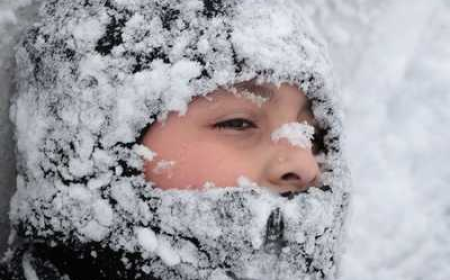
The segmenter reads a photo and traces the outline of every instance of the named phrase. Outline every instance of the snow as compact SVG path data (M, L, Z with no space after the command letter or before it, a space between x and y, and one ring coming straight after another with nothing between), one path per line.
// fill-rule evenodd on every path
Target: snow
M85 225L79 227L79 232L83 238L84 237L87 241L93 241L100 242L109 232L108 228L105 227L101 225L98 221L92 220Z
M256 94L245 89L239 91L235 89L232 89L231 92L237 97L246 99L254 103L259 107L260 107L266 102L270 100L270 98L268 97L264 97L260 95Z
M147 161L152 161L157 154L149 149L149 148L143 145L139 144L138 146L138 144L134 146L134 149L137 154L141 156Z
M165 109L172 111L179 111L182 115L186 113L187 109L187 104L190 100L194 93L191 89L187 87L188 82L192 79L200 75L201 69L199 63L183 59L175 63L172 67L169 74L170 80L170 89L172 94L168 94L164 95L164 103L167 104Z
M112 210L110 206L106 201L102 199L98 199L93 205L93 209L94 215L99 224L105 227L108 227L112 225L114 220L114 215Z
M31 258L29 255L25 255L22 262L22 266L24 273L25 279L28 280L39 280L39 277L38 277L36 272L31 263Z
M320 245L314 236L318 234L324 234L324 228L329 227L333 222L333 204L328 200L333 196L318 190L310 196L304 195L291 198L281 197L268 189L262 189L246 178L240 177L238 187L210 189L209 191L189 192L180 190L162 191L162 203L155 214L160 217L165 217L160 226L162 232L168 233L172 236L184 236L175 247L171 245L163 250L168 254L180 255L185 258L185 246L192 246L189 237L195 237L202 245L203 251L212 246L220 250L209 252L209 258L215 262L225 258L234 258L239 269L234 272L242 274L251 279L257 279L264 274L270 279L280 276L287 280L293 275L300 276L303 272L304 261L296 255L291 255L298 249L295 244L299 239L296 233L303 232L308 241L306 242L310 254L327 258L319 248L328 246L333 238L324 241ZM278 211L284 214L285 238L289 248L282 251L284 263L266 251L270 248L266 238L266 228L268 217ZM204 258L203 252L196 249L189 254L190 263L194 263L195 258ZM331 219L324 219L323 212L331 214ZM239 254L232 254L236 247L241 249ZM264 260L265 269L261 270L260 260ZM330 206L322 209L322 203ZM225 215L228 219L219 219ZM267 269L272 270L268 275ZM321 225L324 220L327 224Z
M156 236L154 232L150 229L146 228L138 227L139 228L135 228L135 230L138 240L139 243L145 251L152 252L153 252L157 249L158 245L158 241Z
M306 149L310 149L312 145L312 141L314 136L314 127L309 125L306 121L302 123L295 122L283 124L281 127L272 132L271 137L272 141L276 143L280 141L280 140L284 138L293 146L294 146Z
M350 43L341 45L331 35L327 36L333 44L333 57L342 77L344 90L344 105L346 109L347 147L354 184L352 212L349 217L347 251L342 267L343 279L355 280L364 279L375 280L396 279L400 280L419 279L441 280L450 278L450 239L448 187L450 176L448 165L450 134L443 127L450 127L448 66L450 62L448 47L450 39L449 1L402 1L356 1L348 14L333 14L321 23L325 31L331 33L326 26L333 25L344 26L343 30L352 35ZM343 3L337 7L350 6ZM355 51L349 52L349 45Z
M412 279L447 280L450 276L450 258L449 189L450 173L447 162L450 154L449 141L450 113L449 74L450 56L449 51L450 37L449 2L442 0L427 1L419 0L372 1L364 0L341 1L323 0L305 4L331 46L330 51L345 94L342 100L346 114L345 125L347 129L346 146L354 181L352 211L349 216L346 254L341 266L342 280L408 280ZM10 125L7 121L7 100L11 78L8 72L12 50L13 36L31 19L30 13L19 9L32 1L7 1L0 4L0 76L1 150L0 175L1 211L5 214L15 179L12 171L13 153ZM258 40L268 43L269 49L252 48L253 42L246 32L255 28L250 18L241 17L249 27L233 37L246 54L256 57L272 53L271 42L283 39L288 29L274 29L275 38L262 36ZM142 83L151 81L153 89L160 93L167 89L167 77L174 77L166 70L157 71L143 70L132 82L137 96L149 93ZM86 225L84 233L92 240L100 239L105 236L111 217L99 201L97 208L90 209L95 218ZM108 83L98 75L102 70L100 57L86 57L84 74L97 75L99 85ZM116 159L113 155L96 150L93 158L95 165L107 169ZM98 131L103 124L93 121L100 119L96 110L79 117L93 131ZM168 250L160 249L160 253L169 265L180 261L170 246ZM88 194L74 188L72 194L77 200L98 201ZM199 52L205 53L214 45L205 37L199 44ZM197 65L185 63L174 74L184 70L196 73ZM171 108L185 109L184 104L167 97ZM285 209L286 216L296 217L295 205L289 204ZM90 186L95 191L112 179L105 178ZM228 80L227 69L216 74L217 81ZM298 243L311 238L302 233L291 238ZM77 167L76 163L71 165L75 177L87 172ZM128 192L121 205L134 201L133 192ZM284 56L279 58L288 65L299 63L297 59L287 60ZM330 219L324 212L318 211L315 219ZM151 69L163 67L162 61L155 61ZM135 136L124 130L116 130L125 135L124 139ZM6 214L0 220L2 229L6 227ZM229 279L220 271L216 271L217 278ZM190 100L189 92L185 88L184 101ZM253 17L266 17L263 9ZM310 209L323 209L311 202ZM0 233L5 241L8 234L4 231ZM121 112L128 113L129 107L122 107ZM148 212L143 211L142 215L149 221ZM94 30L86 39L96 37ZM283 16L275 21L282 25ZM65 119L71 117L70 112L65 112ZM195 75L186 75L187 81ZM250 235L257 237L257 230ZM117 190L117 198L123 192ZM257 239L253 244L261 245ZM29 135L38 137L32 131ZM152 248L156 244L146 244ZM78 34L84 29L80 27Z
M85 44L95 44L99 39L103 33L105 27L103 23L97 19L90 19L86 20L83 20L78 23L74 28L73 33L73 35L76 41L77 40L86 41ZM103 20L105 19L103 16Z
M159 174L167 171L169 179L172 176L171 169L175 166L176 162L167 160L159 160L156 165L156 166L153 170L153 171L155 174Z
M181 259L179 253L174 250L168 240L163 239L159 239L158 241L158 245L156 249L156 253L166 265L170 267L180 263Z

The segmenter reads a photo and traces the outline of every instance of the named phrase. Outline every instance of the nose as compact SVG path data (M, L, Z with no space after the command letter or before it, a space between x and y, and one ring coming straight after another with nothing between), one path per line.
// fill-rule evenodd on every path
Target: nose
M295 147L283 140L272 144L274 151L268 165L267 179L269 186L274 187L278 192L300 191L304 191L309 187L315 185L319 175L319 166L311 150L307 148Z

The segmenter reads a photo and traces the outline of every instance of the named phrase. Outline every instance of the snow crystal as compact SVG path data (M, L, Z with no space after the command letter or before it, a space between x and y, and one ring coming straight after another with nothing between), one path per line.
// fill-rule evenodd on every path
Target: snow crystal
M147 228L137 227L135 230L139 244L141 245L143 249L149 252L154 252L158 246L158 242L157 238L155 234L151 229Z
M90 160L82 160L78 158L75 158L70 160L69 167L69 172L73 175L79 177L81 177L89 174L92 172L94 165L92 161Z
M137 201L136 194L132 187L127 184L123 183L116 183L112 185L111 190L111 197L115 199L120 207L130 212L132 212L136 210L136 205Z
M144 145L138 144L137 143L134 147L134 151L139 155L143 157L146 161L152 161L157 154Z
M68 193L69 197L75 200L81 201L82 202L86 202L91 200L92 196L91 192L90 192L82 186L71 186L71 187L68 191Z
M99 223L99 224L106 227L110 226L113 224L114 216L113 211L111 207L105 200L101 199L98 199L93 205L94 216Z
M237 184L237 186L244 188L258 188L258 184L252 180L245 176L242 175L238 177L236 182Z
M278 142L285 137L291 145L296 146L302 148L306 148L310 149L312 145L312 141L314 133L314 127L310 126L307 122L302 123L294 122L284 124L279 128L272 132L271 137L272 141Z
M210 181L207 181L203 184L202 189L211 189L216 187L215 183Z
M92 190L101 188L108 185L111 181L112 173L110 172L102 175L101 176L101 177L91 179L87 184L87 187Z
M82 20L78 25L74 27L73 31L74 39L83 42L83 44L95 44L95 43L103 34L105 30L104 31L104 26L102 24L99 20L94 18L91 18L87 20Z
M82 235L84 237L89 241L96 241L98 242L102 240L109 233L109 229L103 226L98 222L94 220L90 220L86 225L79 228L79 231Z
M153 170L154 173L159 174L166 171L169 171L169 174L171 174L170 171L176 163L173 161L161 160L159 161L158 161L156 166Z
M166 111L178 111L182 114L185 114L187 110L187 105L194 93L191 88L187 85L190 80L196 77L201 73L200 63L187 60L181 60L173 65L169 73L170 81L171 94L164 95L163 98L166 105Z
M232 280L226 273L221 270L216 270L212 272L209 279L207 280Z
M187 244L183 244L183 245L178 251L181 261L185 263L189 263L193 265L194 266L198 266L199 261L198 254L198 248L191 243L185 243Z
M172 248L171 244L166 240L161 238L159 239L158 240L158 245L156 249L156 253L166 265L170 267L180 263L181 260L179 254Z
M39 278L37 275L36 271L33 266L31 262L31 256L28 254L27 254L23 257L22 262L22 266L24 273L24 275L26 280L39 280Z
M259 106L260 108L263 104L263 103L268 101L269 99L270 98L265 98L261 96L245 91L241 93L241 96L253 102Z

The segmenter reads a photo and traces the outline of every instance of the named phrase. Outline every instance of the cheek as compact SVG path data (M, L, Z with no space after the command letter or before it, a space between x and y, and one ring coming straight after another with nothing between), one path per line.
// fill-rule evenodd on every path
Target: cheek
M154 147L154 151L159 155L151 162L147 162L145 166L145 171L146 179L155 183L158 188L167 189L201 188L207 182L212 182L217 186L234 186L238 177L243 175L252 179L256 178L256 166L249 159L254 158L245 154L245 152L232 150L223 145L213 144L209 141L204 141L190 144L182 143L178 145L172 145L170 149ZM166 169L158 170L158 162L175 162L172 166Z

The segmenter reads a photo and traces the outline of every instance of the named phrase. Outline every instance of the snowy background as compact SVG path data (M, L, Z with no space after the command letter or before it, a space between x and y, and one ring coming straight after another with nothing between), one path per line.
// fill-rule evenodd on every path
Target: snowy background
M450 0L317 0L313 1L299 0L305 2L305 6L328 41L338 77L342 85L347 126L346 147L353 175L354 185L352 210L349 217L348 236L342 268L343 280L446 280L450 278L450 145ZM33 20L36 2L31 0L0 0L0 252L4 250L8 233L7 215L9 199L14 189L14 160L11 128L8 119L8 100L12 86L11 69L13 69L12 53L14 42L21 30Z

